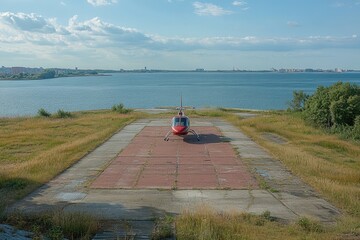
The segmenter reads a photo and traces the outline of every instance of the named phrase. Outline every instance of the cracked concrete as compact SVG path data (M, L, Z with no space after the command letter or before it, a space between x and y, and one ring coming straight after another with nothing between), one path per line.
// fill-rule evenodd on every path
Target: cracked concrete
M214 126L221 130L223 138L227 139L238 152L240 159L245 160L251 170L262 176L264 180L275 192L260 189L236 190L168 190L148 189L130 190L118 189L92 189L88 187L109 164L145 126L168 126L170 121L159 119L142 119L127 126L107 141L70 168L22 200L13 205L9 210L21 210L25 213L36 213L61 208L67 211L78 211L87 212L105 220L124 221L147 221L151 222L156 218L165 214L178 214L187 209L194 209L200 205L205 204L219 211L242 211L259 214L269 210L272 216L287 221L294 221L300 216L310 216L324 222L333 222L341 214L336 208L316 194L314 190L288 171L279 161L272 158L267 152L239 130L225 121L218 119L192 119L192 126Z

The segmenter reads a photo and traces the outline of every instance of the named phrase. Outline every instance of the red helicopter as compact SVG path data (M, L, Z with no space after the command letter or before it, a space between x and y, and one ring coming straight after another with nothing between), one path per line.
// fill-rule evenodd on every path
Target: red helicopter
M169 135L172 133L175 135L181 135L179 136L186 135L190 132L195 135L198 141L200 141L200 138L198 134L192 129L190 129L190 120L185 114L183 110L185 110L185 107L182 106L182 95L181 98L181 103L180 107L175 108L178 110L179 110L178 115L173 117L172 120L171 129L166 135L164 139L166 141L170 140L169 139Z

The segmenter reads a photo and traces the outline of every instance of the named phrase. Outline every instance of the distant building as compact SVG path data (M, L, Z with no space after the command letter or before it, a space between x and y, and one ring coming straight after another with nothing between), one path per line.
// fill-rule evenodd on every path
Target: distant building
M34 68L18 67L11 67L11 72L9 73L15 75L23 73L24 74L36 74L41 73L45 70L41 67L39 68Z
M16 74L25 73L26 72L26 68L24 67L12 67L11 74L16 75Z
M344 72L343 71L343 70L339 68L335 68L335 72L338 73Z
M11 74L11 68L2 66L0 70L0 74L4 75L8 75Z

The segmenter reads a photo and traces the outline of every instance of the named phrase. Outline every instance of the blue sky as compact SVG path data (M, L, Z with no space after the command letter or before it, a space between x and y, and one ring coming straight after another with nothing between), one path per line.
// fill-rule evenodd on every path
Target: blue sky
M249 0L245 1L209 0L199 1L177 0L0 0L0 65L9 66L84 68L122 69L138 69L146 67L150 69L188 69L203 68L212 70L223 69L244 69L255 70L275 68L287 68L360 69L360 0Z

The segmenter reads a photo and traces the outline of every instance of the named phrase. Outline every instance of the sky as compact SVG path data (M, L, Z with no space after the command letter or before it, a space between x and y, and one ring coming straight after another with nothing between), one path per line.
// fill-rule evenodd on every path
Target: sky
M0 0L0 66L50 67L92 69L157 69L190 70L201 68L209 70L230 70L234 69L249 70L264 70L284 68L360 69L360 0L236 0L60 0Z

